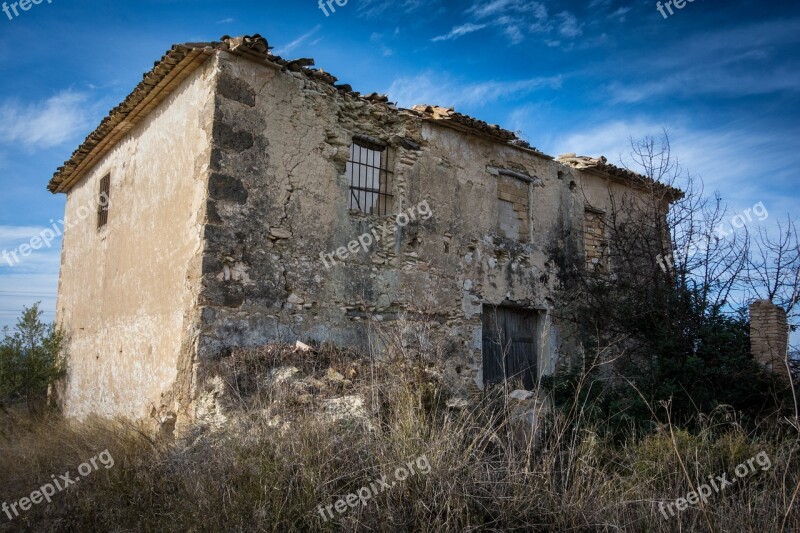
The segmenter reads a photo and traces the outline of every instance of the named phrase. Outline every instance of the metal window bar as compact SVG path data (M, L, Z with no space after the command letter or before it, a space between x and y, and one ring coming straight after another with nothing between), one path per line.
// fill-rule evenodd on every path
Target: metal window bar
M391 152L388 148L375 145L369 146L361 142L353 142L350 152L350 157L346 167L350 183L350 209L356 209L366 214L382 216L388 214L390 209L390 198L392 198L391 183L393 175L391 161Z
M98 200L98 230L107 224L110 204L110 175L107 175L101 179Z

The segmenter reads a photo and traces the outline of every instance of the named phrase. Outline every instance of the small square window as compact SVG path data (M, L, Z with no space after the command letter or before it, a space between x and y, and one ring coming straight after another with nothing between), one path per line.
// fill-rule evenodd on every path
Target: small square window
M384 215L390 212L391 206L391 179L393 174L390 159L390 148L358 139L353 142L350 151L350 156L346 166L346 173L349 178L349 208L373 215Z

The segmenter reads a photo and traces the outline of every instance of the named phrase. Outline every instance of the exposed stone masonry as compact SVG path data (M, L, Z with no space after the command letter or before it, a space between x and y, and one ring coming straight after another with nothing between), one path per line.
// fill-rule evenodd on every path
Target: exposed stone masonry
M606 272L608 268L607 240L604 213L586 207L584 218L584 233L583 237L586 256L586 265L588 270L595 271Z
M751 350L755 359L767 369L773 372L782 379L789 380L789 375L785 364L789 337L789 327L786 313L779 307L766 300L757 300L750 305L750 320Z
M286 60L271 54L267 41L256 34L209 43L188 43L162 59L126 103L114 110L50 182L51 191L68 192L68 212L95 195L97 179L110 172L116 198L105 234L77 226L66 235L59 308L93 310L101 296L80 290L87 274L117 283L114 320L96 316L92 332L82 328L85 313L62 313L63 323L87 351L81 365L76 367L65 402L78 417L103 407L105 414L148 415L178 426L203 414L203 370L235 349L277 343L331 343L382 355L387 333L437 359L448 387L456 394L475 394L483 390L482 317L487 307L504 306L529 310L537 315L537 376L553 372L558 357L575 353L568 325L560 322L554 308L560 269L583 264L584 242L595 254L601 234L584 230L586 197L603 210L614 187L625 192L645 178L612 176L610 167L585 168L555 161L506 130L445 108L427 105L400 110L383 95L360 95L306 58ZM385 146L391 157L392 215L376 216L349 209L350 180L345 171L354 138ZM380 227L390 228L382 239L328 268L318 257ZM432 216L399 226L394 217L426 201ZM140 383L152 375L153 359L160 365L160 381L147 388L128 385L134 372ZM105 373L95 380L89 370L101 354ZM149 245L141 237L141 227L159 238Z

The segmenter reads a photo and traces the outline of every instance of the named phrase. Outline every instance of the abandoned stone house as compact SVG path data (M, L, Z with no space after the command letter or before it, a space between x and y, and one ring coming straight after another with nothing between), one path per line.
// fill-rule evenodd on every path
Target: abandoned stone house
M445 342L465 387L478 388L513 374L531 388L541 375L552 372L559 357L570 352L569 331L552 316L558 265L548 251L554 246L576 252L569 256L582 268L604 268L603 220L611 190L635 191L639 177L599 159L570 155L556 159L536 150L513 133L445 108L425 105L400 110L383 95L361 95L306 59L291 61L272 55L265 39L255 36L173 46L122 104L111 112L48 183L50 192L67 194L57 319L70 336L69 375L59 395L67 416L82 418L89 415L191 419L202 365L228 354L232 347L281 342L328 342L378 352L383 348L371 328L403 321L428 320L431 342ZM87 208L98 214L73 224Z

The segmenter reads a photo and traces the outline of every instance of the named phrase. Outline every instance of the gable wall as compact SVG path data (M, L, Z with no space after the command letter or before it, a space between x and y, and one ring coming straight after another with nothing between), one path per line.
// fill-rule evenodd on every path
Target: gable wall
M81 418L93 413L105 416L124 416L134 419L152 416L169 426L180 409L180 389L189 386L185 379L192 364L198 319L196 310L203 211L209 158L209 141L213 109L213 62L208 62L194 73L101 161L68 193L59 287L58 322L71 337L69 348L69 375L59 394L66 416ZM107 226L98 231L96 209L100 179L111 173L110 209Z

